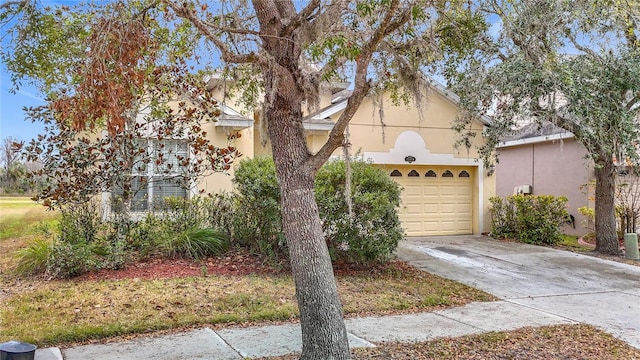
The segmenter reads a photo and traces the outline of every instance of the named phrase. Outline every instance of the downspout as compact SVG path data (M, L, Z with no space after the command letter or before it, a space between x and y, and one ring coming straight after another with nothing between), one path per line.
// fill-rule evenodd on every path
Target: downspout
M532 190L531 192L532 194L535 190L535 148L535 144L536 143L532 144L532 163L531 182Z

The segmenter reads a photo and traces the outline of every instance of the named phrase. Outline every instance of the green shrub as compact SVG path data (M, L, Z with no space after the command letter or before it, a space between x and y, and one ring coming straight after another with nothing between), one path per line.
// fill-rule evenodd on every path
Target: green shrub
M211 255L220 255L228 246L228 228L218 232L215 222L224 217L225 226L229 226L232 218L230 205L234 200L230 195L217 197L197 197L191 200L179 198L166 198L160 211L147 214L136 222L124 214L113 214L108 221L103 220L98 203L91 202L69 206L62 209L60 219L54 231L43 229L44 240L35 242L18 252L18 265L15 271L26 276L43 273L52 278L68 278L90 271L101 269L120 269L131 259L157 256L168 257L182 257L196 259ZM227 207L223 210L218 208L221 204Z
M16 252L17 264L15 270L18 275L24 276L28 276L45 273L47 267L47 263L52 251L52 245L50 241L42 238L36 238L28 243L27 247L20 249Z
M280 193L275 170L275 166L272 159L268 157L259 157L241 161L235 172L233 181L238 191L238 196L235 201L232 237L239 245L254 248L261 253L276 258L286 258L288 254L286 243L282 228L280 206Z
M97 255L93 251L95 242L100 240L107 232L108 227L103 224L99 203L95 201L90 201L85 203L74 204L61 209L57 230L53 236L52 246L46 266L46 276L53 278L68 278L76 276L88 271L94 270L100 267Z
M492 233L495 237L514 237L525 243L549 245L555 244L562 240L561 226L566 222L567 213L566 209L567 197L542 196L514 195L506 198L506 202L498 198L491 198L492 207L491 211L492 223L495 227Z
M55 242L47 263L46 275L51 278L70 278L98 268L96 262L95 255L92 251L90 245L83 243L77 243Z
M353 218L349 217L345 195L345 161L330 161L323 166L317 174L315 184L316 198L319 208L329 249L334 260L342 260L357 263L368 263L387 259L395 250L403 235L396 209L399 205L401 191L399 185L390 178L383 170L363 161L352 161L352 181L351 192L353 211Z
M92 244L91 249L95 259L95 264L96 268L115 269L119 269L123 268L127 261L132 256L127 253L127 243L122 239L110 237L108 238L103 238Z
M203 197L195 197L191 199L187 199L179 197L168 197L164 199L161 211L156 211L156 214L169 224L176 232L180 232L197 227L201 227L210 220L206 219L207 214L207 203L208 199Z
M235 203L237 200L237 196L230 193L223 192L218 194L209 195L205 203L205 216L208 221L207 224L209 227L217 229L225 234L228 239L232 238L234 220Z
M61 214L58 226L59 234L59 241L64 243L75 244L89 244L96 240L102 230L106 230L102 222L102 216L100 210L100 205L96 200L83 203L70 205L61 209L59 214Z
M192 228L183 231L173 236L164 238L164 242L161 245L162 252L167 256L172 257L176 257L187 258L197 260L212 255L219 255L227 248L227 239L223 234L212 229Z
M155 255L159 255L158 244L163 241L161 238L165 236L167 232L166 226L162 219L152 213L149 213L141 219L132 223L128 230L126 238L127 240L127 249L136 252L139 257L144 258L151 257Z
M516 214L514 204L509 200L498 197L491 197L489 200L491 204L490 212L492 228L491 236L498 238L517 238L516 230L517 228L516 219Z
M353 219L349 218L344 194L345 180L345 165L343 161L331 161L323 166L317 174L315 187L316 197L324 227L328 247L333 259L362 263L384 260L396 249L398 242L403 236L396 210L400 200L400 187L381 170L368 163L361 161L352 161L352 185ZM254 247L261 253L271 257L281 258L288 255L285 238L282 231L280 207L280 195L274 165L271 158L257 158L242 161L235 174L234 182L238 190L234 213L233 238L241 244Z

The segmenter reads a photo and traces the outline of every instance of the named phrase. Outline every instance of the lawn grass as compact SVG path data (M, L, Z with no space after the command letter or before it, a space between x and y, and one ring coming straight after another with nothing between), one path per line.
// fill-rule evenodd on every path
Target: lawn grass
M58 213L53 211L49 211L44 207L36 203L27 197L0 197L0 280L16 266L16 263L14 255L17 250L26 246L30 240L37 236L40 236L42 227L52 227L57 221Z
M58 214L53 211L49 211L44 207L26 197L0 197L0 240L24 238L36 234L38 230L35 225L41 223L50 224L54 221Z
M560 242L556 246L562 249L577 252L589 252L594 250L592 248L582 245L578 242L579 236L563 234Z
M0 329L0 342L15 339L43 346L77 342L114 336L201 325L295 320L298 316L294 285L290 275L254 275L250 276L206 276L186 278L151 280L75 281L60 281L44 282L32 288L21 291L0 302L0 318L3 325ZM494 297L479 290L415 270L399 273L395 271L375 276L344 276L337 278L346 316L358 314L375 314L422 311L450 306L459 306L474 301L492 301Z
M270 321L292 321L299 318L293 280L287 275L212 276L151 280L137 279L92 281L86 280L46 281L13 277L8 269L15 265L14 253L39 234L37 230L41 223L54 223L56 214L48 211L25 198L0 198L0 342L18 340L43 346L60 345L118 336L205 325L255 323ZM424 311L450 306L460 306L470 302L496 300L493 296L461 284L422 272L407 265L400 265L370 273L357 272L337 278L341 298L346 316Z

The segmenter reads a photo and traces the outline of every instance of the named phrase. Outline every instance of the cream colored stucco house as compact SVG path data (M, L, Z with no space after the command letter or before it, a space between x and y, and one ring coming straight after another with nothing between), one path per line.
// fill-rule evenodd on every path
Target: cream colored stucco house
M458 114L458 97L434 81L419 114L417 106L394 106L389 99L383 99L382 106L384 116L381 120L379 100L366 99L349 125L351 153L357 153L383 169L404 188L399 214L407 236L466 234L478 234L489 231L489 198L495 195L495 179L479 159L474 148L458 150L454 148L456 133L450 126ZM259 113L243 112L232 100L221 102L222 114L218 120L208 125L212 127L207 136L215 144L226 144L228 133L237 132L242 136L233 143L246 158L270 154L270 144L263 145ZM319 110L308 115L304 123L310 150L317 151L325 140L335 121L345 107L349 92L346 84L339 84L330 89L321 102ZM214 174L199 180L190 194L170 194L189 196L200 192L213 193L232 190L233 167L228 174ZM476 145L483 141L482 131L489 121L485 118L473 122L472 131L479 133L474 139ZM222 98L222 85L217 78L209 81L208 87L218 99ZM334 155L341 156L343 151L339 148Z

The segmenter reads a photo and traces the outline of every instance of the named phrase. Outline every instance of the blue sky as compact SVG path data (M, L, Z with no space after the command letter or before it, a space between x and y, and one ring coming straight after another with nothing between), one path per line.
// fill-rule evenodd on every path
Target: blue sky
M26 86L14 94L9 93L12 86L9 74L7 72L3 64L0 69L2 71L0 81L1 85L0 94L0 140L9 137L16 139L27 141L37 136L43 129L42 123L35 123L25 120L25 115L22 109L25 107L43 105L44 101L38 95L37 90L31 87Z
M28 86L24 86L13 95L10 90L13 86L11 80L4 63L0 62L0 141L8 137L26 141L36 137L44 129L41 123L33 123L25 120L23 107L43 105L44 101L40 96L35 88ZM7 23L3 24L0 28L0 37L2 44L2 48L6 50L10 45L11 38L9 30L16 20L11 20ZM38 3L44 6L54 6L63 3L73 4L77 0L65 0L59 1L47 0L43 0Z

